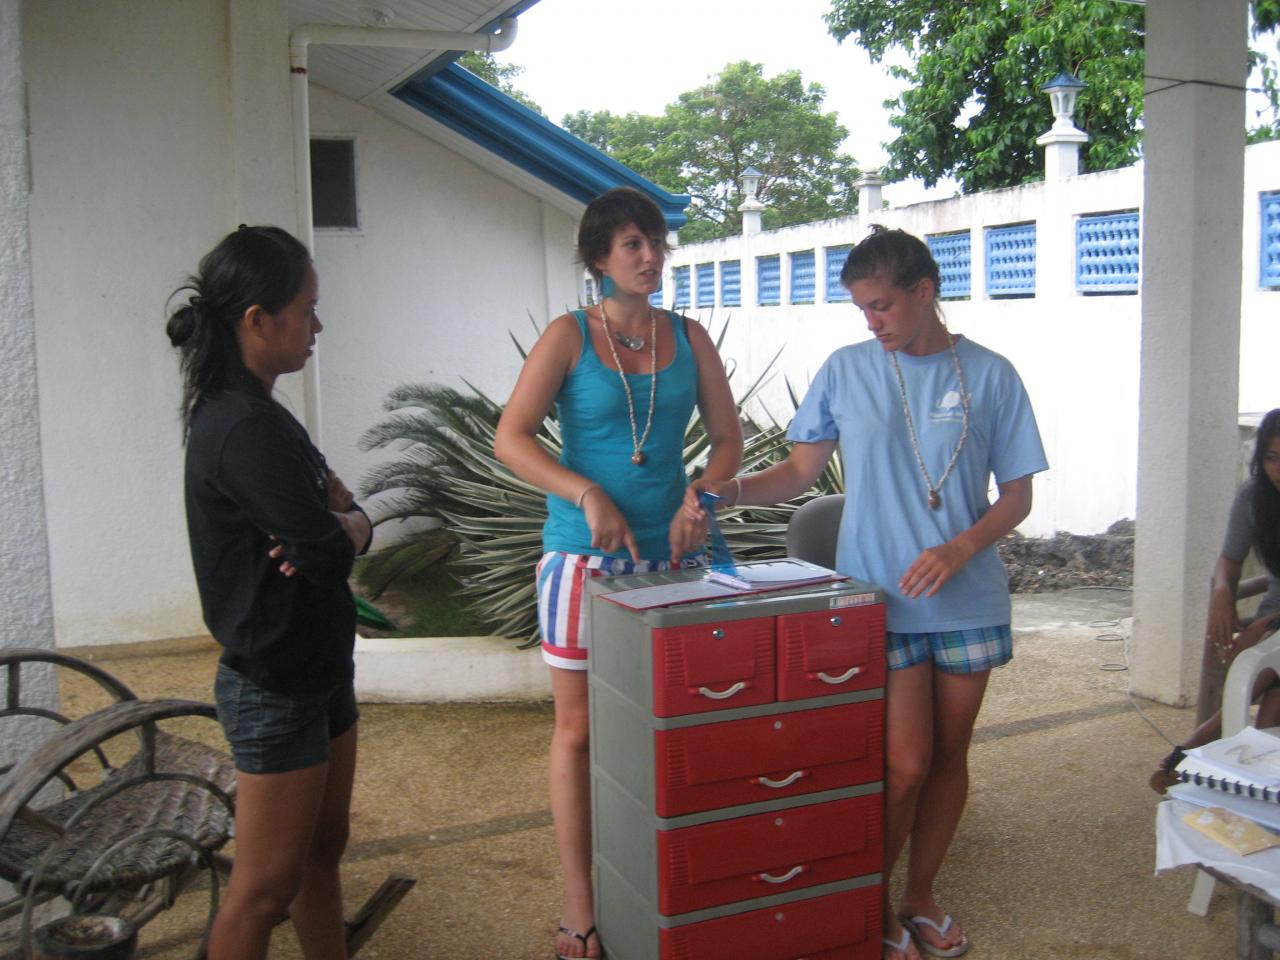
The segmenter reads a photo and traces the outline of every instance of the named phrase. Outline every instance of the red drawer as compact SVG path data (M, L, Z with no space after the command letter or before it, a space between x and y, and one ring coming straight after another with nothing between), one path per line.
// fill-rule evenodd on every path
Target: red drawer
M772 617L654 629L652 635L654 666L654 715L664 717L704 712L735 707L760 705L774 701L775 685L774 621Z
M670 916L877 872L882 862L882 795L874 794L676 829L657 831L658 912Z
M659 935L659 960L857 960L880 960L880 886L871 886L678 927L661 929Z
M665 817L871 782L883 777L883 700L863 702L655 732L655 812Z
M778 651L778 700L793 700L884 686L886 673L884 642L885 613L883 603L863 606L778 616L777 621Z

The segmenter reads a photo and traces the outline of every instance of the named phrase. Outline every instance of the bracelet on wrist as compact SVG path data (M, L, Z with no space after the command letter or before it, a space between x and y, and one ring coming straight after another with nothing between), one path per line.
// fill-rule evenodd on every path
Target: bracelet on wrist
M599 484L594 483L590 483L581 491L576 500L575 504L576 508L581 509L586 496L590 492L595 489L599 488Z
M732 505L735 506L741 502L742 494L742 485L740 477L735 476L731 479L735 485L735 497Z

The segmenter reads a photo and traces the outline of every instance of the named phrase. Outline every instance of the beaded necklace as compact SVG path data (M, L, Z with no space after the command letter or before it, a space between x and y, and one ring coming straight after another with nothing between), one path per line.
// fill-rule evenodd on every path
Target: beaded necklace
M644 465L647 458L642 449L648 439L652 425L656 396L656 314L651 306L649 310L650 324L651 382L650 399L647 417L643 433L638 434L634 403L627 376L622 367L614 342L615 337L610 329L603 298L600 303L601 320L606 334L605 338L622 383L626 400L633 443L633 453L630 458L632 463L638 466Z
M954 340L949 331L945 331L958 383L962 409L962 430L961 435L946 467L935 485L931 479L923 459L921 448L908 402L903 376L895 352L888 353L897 381L901 403L918 467L928 492L926 502L930 509L937 509L941 506L940 489L950 474L966 442L969 430L969 396L960 364Z

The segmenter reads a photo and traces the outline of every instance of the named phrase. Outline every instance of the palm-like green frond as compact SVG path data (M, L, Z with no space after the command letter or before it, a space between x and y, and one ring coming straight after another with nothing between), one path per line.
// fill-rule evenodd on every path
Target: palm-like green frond
M512 474L493 454L493 441L502 406L466 381L467 392L435 384L400 384L389 393L383 405L390 416L367 430L359 442L362 450L388 450L393 457L371 469L360 485L361 496L371 497L370 513L375 524L414 518L431 518L442 526L394 545L363 564L362 582L379 593L396 576L413 576L444 558L471 615L497 635L521 639L523 646L538 642L533 572L542 550L541 529L547 513L544 492ZM733 553L742 560L781 556L786 525L798 503L820 494L842 490L842 473L836 456L807 496L796 502L767 507L729 508L720 519ZM745 433L743 473L761 469L786 457L785 429L767 413L767 426L742 413L742 406L769 381L777 355L740 395L738 405ZM684 435L684 461L692 476L703 468L709 451L709 437L695 410ZM562 445L554 409L537 437L553 458L558 458ZM718 348L723 346L728 319L711 333ZM523 359L528 353L514 333L510 338ZM787 387L793 406L799 403L789 381ZM542 331L530 317L536 335Z

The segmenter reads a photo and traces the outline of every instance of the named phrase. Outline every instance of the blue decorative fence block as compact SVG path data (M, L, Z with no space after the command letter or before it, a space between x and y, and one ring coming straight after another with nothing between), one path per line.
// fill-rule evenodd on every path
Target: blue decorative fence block
M758 294L757 301L758 305L780 305L780 255L757 257L757 282Z
M1036 226L1034 222L1001 227L988 228L986 232L986 258L987 295L992 297L1011 296L1032 296L1035 292L1036 268Z
M789 254L790 276L790 304L809 304L815 302L815 251L809 250Z
M741 265L739 260L721 261L720 268L721 292L721 306L741 306Z
M673 307L677 309L686 308L690 305L690 266L673 267L673 276L675 292Z
M1260 201L1260 286L1272 288L1280 288L1280 191L1261 194Z
M1139 285L1140 250L1139 239L1139 215L1137 210L1082 216L1076 220L1076 290L1082 293L1137 293Z
M840 283L840 275L849 253L852 248L851 244L825 248L825 301L830 302L849 302L851 298L849 291Z
M926 236L927 244L939 268L941 281L940 297L945 299L968 298L971 294L971 233L967 231Z
M661 308L663 303L663 283L660 281L658 288L650 295L649 300L650 305L654 307Z
M715 263L701 263L696 266L695 281L695 288L696 307L715 307Z
M595 294L595 283L593 278L587 278L585 282L585 305L593 305L596 303Z

